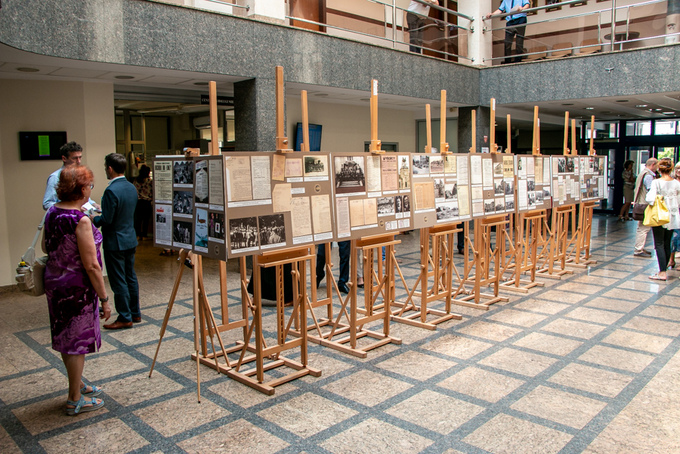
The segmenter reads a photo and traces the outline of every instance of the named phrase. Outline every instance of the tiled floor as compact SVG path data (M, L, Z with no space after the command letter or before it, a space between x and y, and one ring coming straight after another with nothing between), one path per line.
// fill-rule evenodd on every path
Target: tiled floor
M534 288L526 295L507 292L510 302L496 304L487 312L455 305L463 319L444 322L433 332L393 322L391 334L404 340L402 345L388 345L370 352L367 359L359 359L310 343L310 365L322 370L322 377L308 376L278 387L270 398L206 367L201 367L201 404L196 402L196 367L189 357L193 350L190 272L185 274L152 378L148 376L178 264L174 258L163 257L147 242L141 246L136 260L143 298L143 323L130 330L104 333L102 351L86 358L84 378L104 387L105 409L75 417L64 416L67 382L59 355L51 350L46 301L9 291L0 293L0 453L251 452L262 454L273 452L468 453L613 453L680 452L680 295L678 272L672 271L669 283L650 282L646 277L656 270L656 260L631 257L635 223L614 223L615 218L595 217L592 252L598 264L558 280L542 279L546 286ZM413 283L418 272L417 232L396 246L406 278ZM230 313L240 314L236 264L228 262ZM215 263L205 261L206 286L215 307L219 288ZM238 330L222 336L229 346L238 339ZM266 328L273 329L272 309L265 309Z

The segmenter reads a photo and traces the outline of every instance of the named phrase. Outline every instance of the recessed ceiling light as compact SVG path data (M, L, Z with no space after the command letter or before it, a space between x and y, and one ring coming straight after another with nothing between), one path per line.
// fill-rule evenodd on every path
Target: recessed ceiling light
M630 101L628 100L622 99L624 100L616 100L617 103L625 103Z
M571 103L564 103L561 105L566 106L572 106L575 104Z
M659 112L663 110L660 108L655 108L654 111L655 111Z
M326 93L318 93L313 96L320 97L326 97L329 95Z
M206 86L210 83L206 82L194 82L193 84L197 86Z
M35 72L39 72L40 70L36 68L26 67L19 67L18 66L17 71L24 72L30 72L28 73Z
M366 102L366 101L370 101L370 98L362 98L359 100Z
M584 109L589 110L594 110L594 107L587 107Z
M640 108L644 108L648 106L647 104L639 104L634 107Z
M118 75L113 77L116 79L121 80L127 80L134 79L134 76L126 75Z
M674 115L675 112L671 111L667 112L663 112L664 115Z

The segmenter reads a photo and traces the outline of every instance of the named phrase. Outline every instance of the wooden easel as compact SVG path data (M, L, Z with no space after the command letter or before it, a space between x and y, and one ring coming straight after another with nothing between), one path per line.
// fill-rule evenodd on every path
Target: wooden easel
M520 213L518 209L511 222L514 233L514 245L511 249L513 263L505 268L513 270L512 278L500 284L500 289L523 293L528 293L529 289L545 284L535 281L539 238L539 233L547 215L545 210L535 210ZM511 117L507 114L507 143L506 152L510 153L511 135ZM540 150L534 141L532 152L532 156L540 156ZM517 200L518 188L518 179L515 174L514 183L515 200ZM522 279L522 275L530 275L530 280Z
M204 364L223 373L230 369L228 354L238 350L238 346L225 350L220 333L234 329L242 328L244 336L247 322L245 308L241 320L229 321L226 279L226 262L219 261L220 298L222 315L222 323L218 325L208 301L203 279L202 257L182 248L179 257L180 264L161 328L158 344L150 370L149 377L152 374L162 341L171 313L184 270L183 265L190 263L193 270L193 283L194 333L195 351L190 357L197 362L197 396L200 403L200 364ZM211 130L211 155L220 155L218 134L216 82L211 81L209 85ZM208 353L206 335L211 337L212 353ZM217 337L220 347L220 352L215 349L213 337ZM225 359L225 365L220 365L218 359L222 355ZM187 153L187 157L198 154L197 149Z
M516 239L515 246L514 270L512 278L502 283L500 287L503 289L527 294L530 289L538 286L542 287L544 284L535 280L537 268L538 246L540 242L540 232L547 216L546 210L531 210L533 211L517 213L515 224ZM521 278L523 274L531 276L528 281Z
M544 251L548 251L544 256L544 262L536 273L537 276L555 279L559 279L566 274L572 274L572 271L565 269L569 220L569 216L574 214L574 208L571 204L570 206L554 207L551 211L551 222L549 227L547 224L547 216L542 230L545 234L544 239ZM538 117L538 106L534 106L534 129L533 146L534 154L540 154L540 121ZM556 261L560 263L560 269L556 270L554 265ZM566 130L565 133L564 154L567 150L566 145ZM566 117L568 120L568 112L566 112ZM554 200L555 194L552 194Z
M312 319L311 323L306 324L307 336L308 341L321 345L333 348L346 353L353 354L354 352L343 344L332 341L333 335L341 334L349 330L349 324L340 324L336 325L333 323L334 315L333 307L334 301L333 297L334 291L341 303L343 298L333 277L331 257L331 242L323 245L325 249L325 273L327 277L326 297L319 298L315 279L311 288L312 297L306 299L307 309ZM308 114L307 91L302 89L301 93L303 136L301 151L310 151L309 138L309 123ZM326 318L317 318L314 309L326 307ZM296 323L291 334L301 336L300 326ZM331 332L326 329L332 327Z
M573 244L574 246L567 261L567 265L584 269L591 265L597 264L597 261L590 258L590 244L592 229L592 224L594 207L598 204L594 201L580 202L578 213L578 227L575 231L576 238L572 237ZM591 128L589 156L595 156L594 141L594 123L595 117L591 115ZM572 145L571 156L577 156L576 143L575 120L572 120Z
M464 253L464 272L459 284L459 288L466 284L472 284L473 288L468 295L461 298L457 298L451 301L455 304L487 310L489 306L496 303L509 301L508 297L503 297L498 294L500 279L500 262L505 250L505 241L497 241L495 249L491 249L491 228L506 228L507 220L504 215L474 219L474 241L470 234L469 222L465 223L464 232L466 245ZM476 154L476 113L473 109L471 113L472 129L472 143L469 150L471 154ZM494 286L493 294L482 293L481 286ZM490 259L495 263L495 273L490 275ZM470 276L474 268L475 274ZM470 249L473 253L470 259Z
M392 319L399 322L426 329L435 330L437 325L452 319L462 320L462 316L451 312L451 302L454 297L453 286L454 272L460 280L459 275L454 263L454 235L463 230L460 222L454 222L420 230L421 271L417 280L409 292L402 274L399 269L400 275L408 292L407 299L403 302L395 301ZM446 91L442 89L441 94L440 121L440 155L449 155L449 144L445 142L446 132ZM430 104L426 104L427 143L424 153L431 153L431 123ZM428 307L429 303L445 300L445 307L443 311ZM427 321L428 315L436 315L433 320ZM420 297L420 305L416 304L414 297ZM429 279L433 278L433 286L429 287Z
M251 312L251 319L244 341L239 343L241 352L239 358L226 373L230 377L267 395L274 395L275 387L306 375L321 376L321 371L308 366L307 347L307 330L301 330L300 335L291 340L287 339L291 333L292 324L296 322L300 326L306 326L307 310L307 275L315 283L316 276L315 269L316 256L313 245L268 252L253 257L253 299L247 298L247 305ZM263 331L261 285L261 268L276 267L276 286L277 290L276 313L276 341L274 346L267 346ZM287 320L284 308L284 277L283 267L289 263L293 269L293 305L292 312ZM285 365L295 371L265 382L265 372L278 368ZM300 362L281 356L281 352L300 347ZM255 361L255 367L247 370L242 370L243 365ZM247 287L244 270L241 277L241 287ZM310 272L307 274L307 262L310 262ZM246 356L249 351L255 355ZM255 336L255 344L250 343ZM265 360L272 361L265 365Z

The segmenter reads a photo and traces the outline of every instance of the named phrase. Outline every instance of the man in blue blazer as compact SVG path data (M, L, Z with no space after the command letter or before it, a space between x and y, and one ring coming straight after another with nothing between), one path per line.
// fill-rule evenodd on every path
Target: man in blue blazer
M135 254L137 243L136 233L134 227L134 215L138 198L136 188L125 177L126 159L122 154L112 153L105 157L105 167L107 178L110 182L103 195L101 204L102 214L91 218L94 225L102 228L104 256L110 285L114 295L115 308L118 313L117 319L112 323L103 325L107 329L120 329L131 328L134 322L141 322L138 282L134 269Z

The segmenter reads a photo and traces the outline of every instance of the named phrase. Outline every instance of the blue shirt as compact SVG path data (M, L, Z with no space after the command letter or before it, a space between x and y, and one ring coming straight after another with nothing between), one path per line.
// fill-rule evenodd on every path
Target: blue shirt
M500 5L499 10L505 13L511 12L514 8L521 6L529 5L529 0L502 0L501 7ZM521 17L526 17L526 13L522 12L521 13L509 15L504 18L508 21L520 18Z

